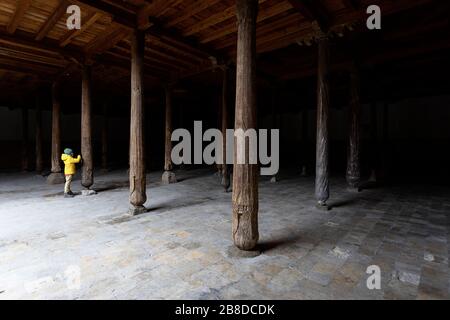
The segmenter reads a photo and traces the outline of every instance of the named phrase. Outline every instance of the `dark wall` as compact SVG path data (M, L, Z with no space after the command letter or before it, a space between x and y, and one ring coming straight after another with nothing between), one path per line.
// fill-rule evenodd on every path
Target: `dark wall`
M376 141L372 135L373 106L365 104L362 111L362 166L364 175L368 175L371 167L376 166L385 170L390 177L416 181L439 178L443 181L450 178L449 156L450 144L450 96L408 99L387 104L379 102L374 107L376 111ZM299 105L295 109L295 100L290 100L292 106L282 113L279 125L281 132L281 167L300 167L306 161L311 172L314 168L315 154L315 109L308 110L306 145L303 139L302 120L304 105ZM204 129L216 127L220 118L220 88L207 90L178 93L174 98L173 119L174 128L184 127L192 131L194 120L203 120ZM0 106L0 171L20 169L22 121L20 109L11 110ZM148 167L153 170L163 167L164 102L162 98L146 105L146 139ZM127 167L128 161L129 116L125 106L121 113L111 112L108 123L109 162L112 167ZM347 106L338 109L332 108L330 118L330 128L331 146L330 161L333 174L344 175L346 163L348 117ZM70 147L79 153L80 115L62 114L62 147ZM100 164L101 136L102 116L96 112L93 118L94 153L96 166ZM45 162L49 167L51 118L50 111L44 110L43 117ZM34 165L34 110L29 110L29 155L32 169ZM271 128L273 124L270 111L259 112L259 128ZM275 104L275 110L279 112L287 109ZM259 105L267 105L267 98L259 100ZM232 96L230 98L230 109L234 105ZM231 115L230 124L234 124Z

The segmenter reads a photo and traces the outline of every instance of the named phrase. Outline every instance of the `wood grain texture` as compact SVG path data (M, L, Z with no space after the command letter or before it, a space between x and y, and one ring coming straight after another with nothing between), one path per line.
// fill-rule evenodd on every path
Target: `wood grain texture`
M317 124L316 169L315 194L319 203L325 203L329 198L329 139L328 124L330 99L329 86L329 77L330 73L329 66L329 41L326 36L322 36L319 40L318 49L318 72L317 95Z
M131 56L131 103L130 126L130 190L130 203L136 208L142 207L147 200L146 193L145 154L144 143L144 112L143 105L144 101L143 92L144 55L145 37L143 31L135 30L132 35Z
M360 166L360 117L361 109L359 93L359 77L356 70L353 70L350 74L350 94L349 117L349 132L348 155L347 162L346 179L349 186L356 189L359 186L361 177Z
M62 169L60 161L61 153L61 128L60 124L61 108L59 98L58 89L58 84L55 82L52 87L52 133L51 164L51 173L61 173Z
M171 156L172 150L172 143L171 139L172 131L172 88L169 86L165 86L165 98L166 96L165 105L165 158L164 171L172 171L173 167Z
M248 129L256 128L257 124L256 113L256 23L258 8L258 0L237 0L237 10L238 32L237 55L236 104L235 121L235 129L242 129L245 131ZM237 139L235 139L233 183L233 194L232 198L233 204L232 234L235 245L242 250L251 250L255 248L259 239L258 226L258 166L253 164L237 164L237 149L242 147L246 149L246 157L248 160L249 149L242 145L237 145Z
M36 96L35 117L35 147L36 159L35 157L36 165L36 171L39 175L43 170L43 147L42 142L43 144L42 119L42 114L40 100L38 96Z
M81 111L81 153L83 161L81 176L81 183L84 188L88 189L94 184L93 167L92 129L91 108L92 108L91 91L92 86L91 81L92 74L90 65L85 65L82 68L82 102Z
M226 192L230 186L230 176L228 164L226 162L227 147L226 142L226 132L228 128L229 123L228 118L228 69L224 68L223 72L222 89L222 97L221 120L221 129L223 137L222 144L222 155L223 163L220 167L221 173L221 183Z

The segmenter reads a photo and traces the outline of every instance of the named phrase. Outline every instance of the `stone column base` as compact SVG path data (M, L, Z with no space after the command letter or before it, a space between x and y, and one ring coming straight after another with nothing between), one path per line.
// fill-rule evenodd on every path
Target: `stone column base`
M316 204L316 208L322 211L329 211L333 208L324 202L319 202Z
M348 192L354 193L358 193L362 191L362 188L358 186L352 187L354 186L348 186L347 189Z
M97 193L96 191L89 189L83 189L81 192L83 196L89 196L96 195Z
M301 177L306 177L307 175L307 170L306 166L303 166L302 169L301 173Z
M229 257L234 258L254 258L260 255L261 255L261 250L257 248L248 251L244 250L242 250L233 245L229 247L227 252Z
M142 206L136 207L132 206L129 210L129 214L132 216L136 216L148 212L148 209L146 207Z
M372 182L373 183L377 182L377 178L376 171L374 170L372 170L368 182Z
M166 185L169 184L177 183L176 174L171 171L165 171L162 176L162 183Z
M230 187L231 185L230 176L228 175L222 175L221 180L221 185L224 187L225 191L225 192L229 192Z
M65 182L65 176L61 173L51 173L47 178L47 183L51 185L64 184Z

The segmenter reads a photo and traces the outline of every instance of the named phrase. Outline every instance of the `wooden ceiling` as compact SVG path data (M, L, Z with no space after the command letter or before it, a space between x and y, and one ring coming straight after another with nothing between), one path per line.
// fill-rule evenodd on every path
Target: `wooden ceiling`
M77 63L93 63L95 76L105 82L113 82L129 76L130 54L130 34L135 27L146 30L145 74L151 81L164 82L173 81L216 68L220 64L234 62L236 49L236 37L235 0L0 0L0 87L4 88L33 86L37 81L54 81L77 72ZM261 54L281 49L293 44L309 44L314 37L314 22L329 30L343 37L367 18L366 7L375 3L382 7L383 17L428 3L433 0L260 0L257 30L257 52ZM80 5L82 13L82 30L69 31L66 26L66 8L72 4Z

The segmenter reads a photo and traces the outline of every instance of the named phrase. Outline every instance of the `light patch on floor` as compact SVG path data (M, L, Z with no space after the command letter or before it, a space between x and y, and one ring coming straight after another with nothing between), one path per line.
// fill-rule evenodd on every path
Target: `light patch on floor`
M434 187L403 187L367 190L360 193L348 193L344 180L332 180L331 211L326 212L315 209L314 179L280 175L278 183L270 183L269 178L261 178L259 223L261 255L253 258L232 257L227 252L231 245L231 193L224 192L216 175L208 169L176 172L181 182L164 186L160 182L162 171L148 174L148 213L135 217L127 216L129 207L127 175L124 170L96 176L97 195L86 197L79 195L72 199L62 198L62 186L48 186L44 178L31 174L0 174L0 299L308 299L449 299L450 189ZM367 269L370 265L380 266L382 290L367 290ZM75 180L74 191L81 191L80 180Z

